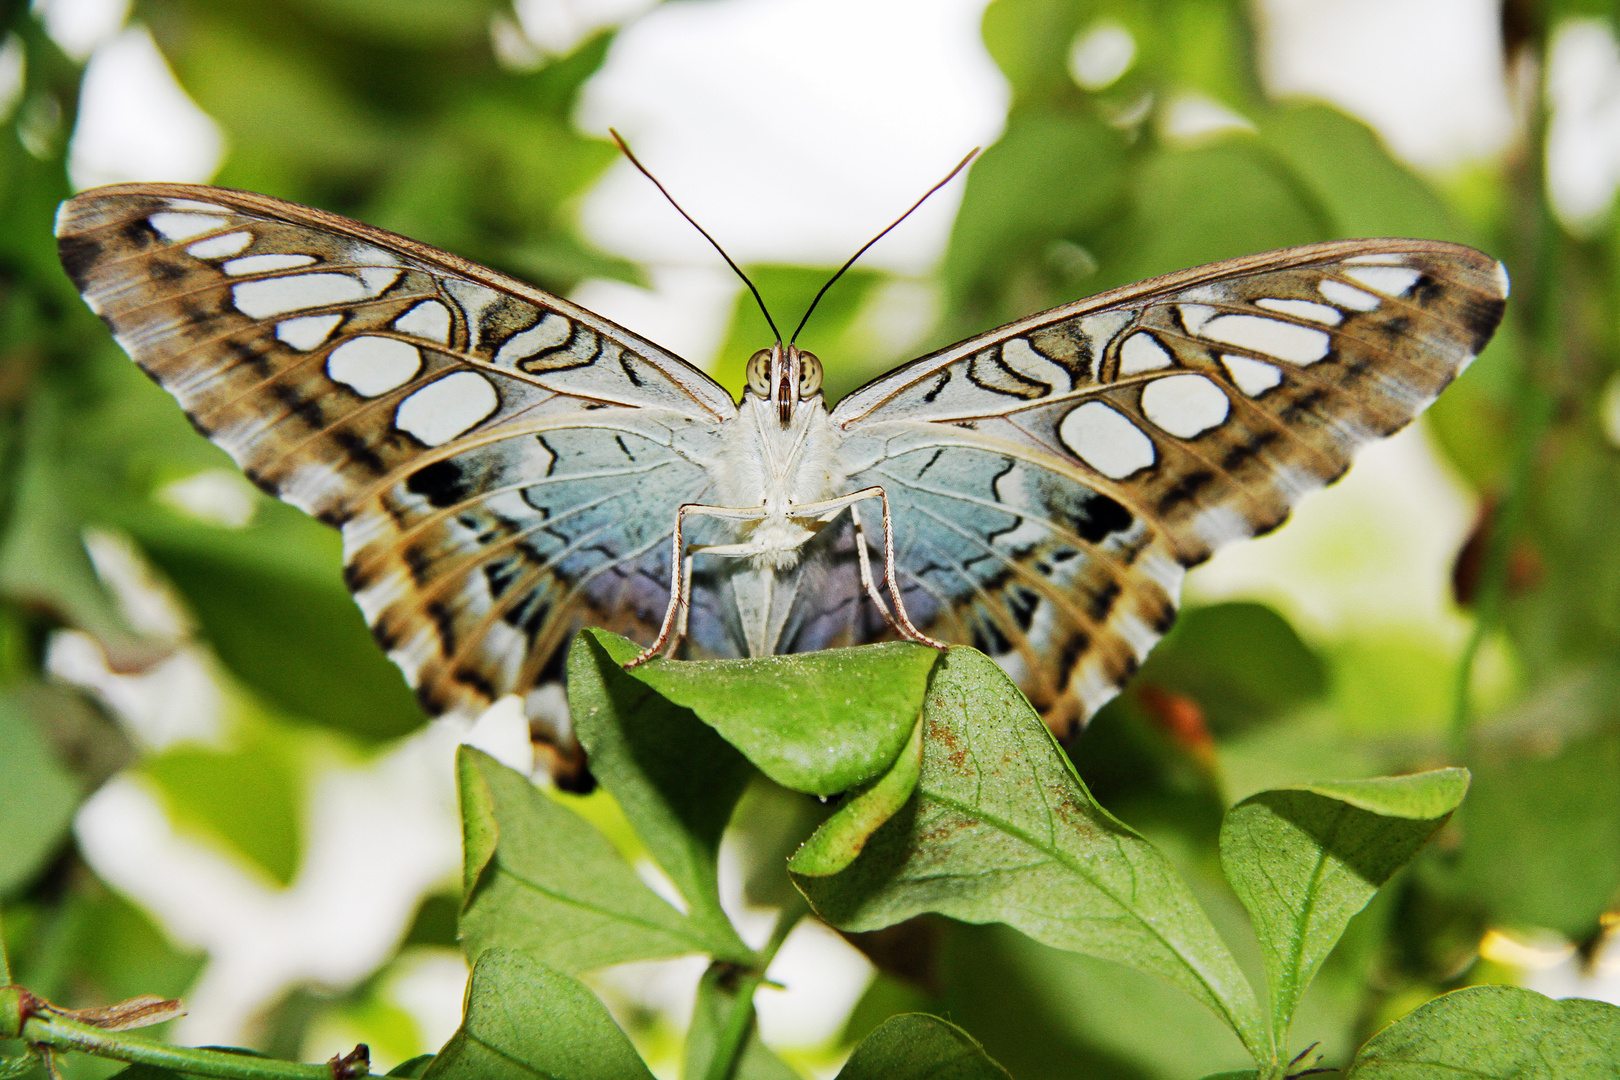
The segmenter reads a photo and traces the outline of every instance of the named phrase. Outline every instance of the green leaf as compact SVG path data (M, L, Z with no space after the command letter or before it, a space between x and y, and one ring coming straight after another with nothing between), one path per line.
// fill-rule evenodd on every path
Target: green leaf
M0 846L0 895L6 895L32 878L66 838L74 814L84 795L80 785L58 760L42 731L30 695L22 688L14 688L0 697L0 835L6 839Z
M191 743L178 744L142 762L141 771L156 784L172 817L180 824L205 834L265 872L278 887L290 886L299 868L303 849L304 793L295 763L271 740L253 738L237 749L219 750Z
M1346 1080L1453 1080L1459 1076L1477 1080L1603 1080L1620 1074L1620 1008L1604 1002L1579 999L1556 1001L1520 987L1476 985L1434 999L1377 1034L1358 1053L1346 1073Z
M423 1076L434 1060L435 1055L429 1054L423 1054L398 1064L385 1075L392 1077L403 1077L418 1080Z
M1328 687L1327 665L1299 636L1288 621L1267 605L1250 602L1228 602L1183 611L1169 635L1151 653L1135 683L1189 695L1197 701L1213 734L1227 735L1258 726L1324 694Z
M1235 135L1198 148L1161 150L1146 157L1132 183L1132 216L1113 255L1102 259L1102 270L1092 290L1116 286L1208 262L1326 239L1331 230L1321 211L1300 187L1296 179L1254 137Z
M974 318L1011 318L1054 299L1049 290L1072 288L1062 267L1050 258L1054 243L1083 244L1094 227L1123 213L1126 179L1124 134L1091 116L1056 110L1012 117L1005 132L973 165L964 183L963 200L953 227L942 271L951 305L974 308ZM1013 280L1034 275L1050 279L1013 287ZM1036 296L1021 295L1034 286Z
M83 543L84 522L74 501L75 486L67 480L62 442L66 420L54 394L42 392L34 394L24 416L19 459L7 460L10 511L0 525L0 594L45 611L98 638L114 666L137 671L161 659L165 650L138 637L98 577Z
M826 921L847 932L880 929L929 910L969 922L1004 922L1047 944L1127 964L1175 982L1224 1019L1257 1056L1269 1052L1253 993L1203 911L1162 854L1094 802L1046 728L999 667L979 652L953 648L935 672L923 717L924 758L912 803L878 830L848 869L830 877L794 879Z
M577 636L570 651L567 682L570 716L588 753L591 771L613 796L649 852L669 876L686 901L691 918L704 924L715 937L728 939L734 954L747 952L719 903L718 856L721 836L737 802L754 771L746 759L688 709L673 704L621 670L596 635L586 632Z
M921 707L929 675L939 654L933 649L906 641L777 657L686 662L654 660L628 673L676 704L688 707L771 778L789 789L825 796L843 792L886 771L907 742ZM641 651L631 641L600 631L588 631L615 662L624 663Z
M1409 776L1350 781L1263 792L1241 802L1228 813L1220 831L1222 868L1253 919L1265 959L1274 1033L1281 1050L1301 995L1355 914L1365 907L1379 888L1423 846L1461 801L1469 786L1467 770L1450 768Z
M294 717L316 722L370 743L406 735L427 721L402 675L378 648L359 609L341 581L341 546L337 534L288 506L265 504L255 525L241 531L215 528L152 512L126 522L150 558L179 589L220 659L263 699Z
M788 865L793 873L808 876L827 876L843 870L858 856L873 833L897 813L910 798L920 775L922 758L921 723L920 717L910 739L887 773L848 797L834 814L826 820L794 855Z
M1001 925L974 926L942 921L938 997L922 1009L948 1017L970 1031L999 1063L1020 1080L1188 1078L1216 1068L1237 1068L1254 1060L1227 1025L1175 985L1123 965L1049 947Z
M985 47L1021 101L1049 99L1074 89L1067 71L1067 59L1070 46L1084 16L1084 6L1062 0L995 0L985 8L980 30Z
M565 971L581 971L629 961L707 952L747 964L753 954L737 947L734 935L721 935L681 914L651 891L601 834L577 815L539 790L525 777L465 745L458 752L457 764L466 846L466 893L459 927L466 953L474 959L489 949L517 949Z
M736 992L737 978L735 970L728 965L715 964L705 972L698 985L684 1048L682 1077L703 1078L708 1076L718 1040L733 1010L742 1005ZM750 1022L749 1031L729 1080L801 1080L800 1076L765 1045L759 1036L757 1022Z
M1371 127L1324 103L1280 105L1262 117L1259 126L1260 138L1289 168L1326 214L1334 238L1387 237L1457 240L1459 229L1436 191L1394 158Z
M988 1056L980 1045L965 1030L937 1017L918 1012L893 1017L882 1024L858 1045L838 1075L838 1080L1010 1080L1008 1072Z
M582 984L520 954L495 950L478 958L468 988L465 1020L424 1074L428 1080L651 1080L651 1074L600 1002Z
M338 29L365 37L426 47L448 48L463 45L487 36L490 17L506 6L497 0L298 0L298 5Z
M1620 886L1620 706L1615 702L1614 673L1599 669L1553 679L1515 710L1480 730L1468 759L1476 780L1460 820L1465 841L1459 862L1462 876L1498 921L1553 928L1577 940L1592 932Z

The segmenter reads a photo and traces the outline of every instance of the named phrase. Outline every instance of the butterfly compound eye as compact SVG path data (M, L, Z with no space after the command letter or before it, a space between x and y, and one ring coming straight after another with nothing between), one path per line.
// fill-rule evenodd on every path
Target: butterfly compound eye
M758 396L768 398L770 394L770 350L762 349L753 354L747 363L746 372L749 389Z
M810 397L819 391L822 385L823 374L821 362L814 354L801 350L799 354L801 365L799 381L799 397L802 399Z

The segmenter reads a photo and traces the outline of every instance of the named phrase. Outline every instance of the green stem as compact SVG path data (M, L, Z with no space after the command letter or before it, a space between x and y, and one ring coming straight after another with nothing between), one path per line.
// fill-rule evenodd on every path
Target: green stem
M3 917L0 917L0 985L11 985L12 978L5 946Z
M765 972L791 931L808 911L808 904L796 894L781 909L769 940L761 951L759 964L754 970L739 980L732 1008L719 1035L704 1080L730 1080L743 1051L754 1015L753 996L764 980Z
M27 1019L21 1037L32 1045L47 1046L57 1050L70 1050L128 1062L164 1068L190 1075L244 1080L333 1080L334 1070L331 1064L304 1064L204 1049L177 1047L150 1042L124 1033L111 1032L56 1016L36 1015Z

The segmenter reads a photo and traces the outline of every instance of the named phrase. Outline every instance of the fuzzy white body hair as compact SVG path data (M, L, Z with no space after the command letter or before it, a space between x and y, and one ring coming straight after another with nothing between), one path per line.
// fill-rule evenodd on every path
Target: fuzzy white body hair
M795 403L789 425L785 428L779 423L774 404L749 392L745 394L736 424L728 425L726 443L714 466L718 503L728 507L761 509L759 520L737 522L738 541L751 549L747 554L755 568L779 570L796 566L802 546L828 516L800 517L794 508L843 495L847 479L838 467L838 436L820 395Z

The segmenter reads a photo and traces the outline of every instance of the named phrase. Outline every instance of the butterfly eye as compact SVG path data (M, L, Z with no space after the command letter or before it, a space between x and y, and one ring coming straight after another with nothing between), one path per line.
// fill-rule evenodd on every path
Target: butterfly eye
M749 360L746 368L748 387L758 396L768 398L770 394L769 364L770 360L770 350L763 349L756 352Z
M814 354L801 350L799 354L801 365L799 384L799 395L801 399L810 397L819 391L822 385L822 366L819 360Z

